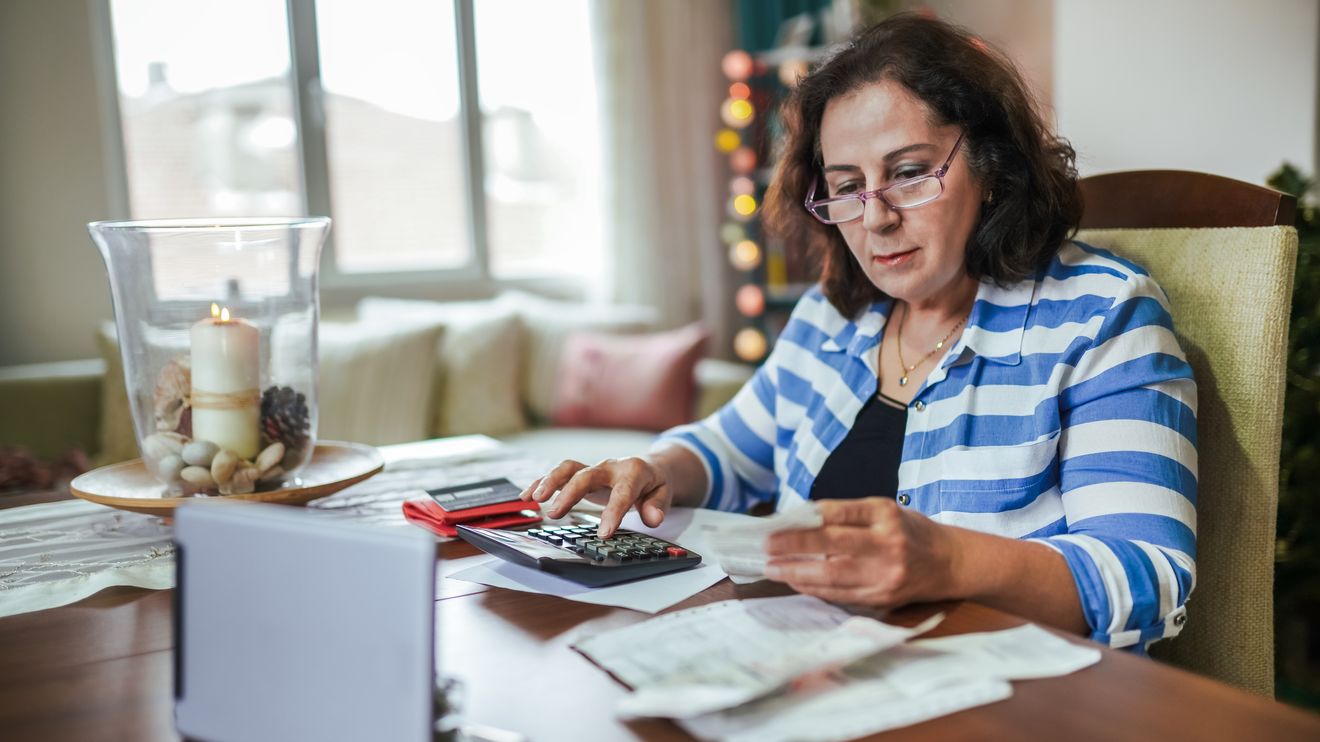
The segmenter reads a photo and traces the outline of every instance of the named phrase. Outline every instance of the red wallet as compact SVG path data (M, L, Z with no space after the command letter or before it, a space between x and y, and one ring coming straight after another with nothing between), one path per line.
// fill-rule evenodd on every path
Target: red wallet
M449 512L430 499L407 500L402 505L404 517L410 522L442 536L453 537L457 535L456 527L459 523L488 528L499 528L540 522L542 519L538 502L517 500Z

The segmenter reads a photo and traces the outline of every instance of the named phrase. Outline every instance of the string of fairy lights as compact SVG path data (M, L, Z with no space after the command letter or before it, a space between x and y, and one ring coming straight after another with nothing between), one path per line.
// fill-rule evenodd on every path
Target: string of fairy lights
M754 178L759 158L752 145L750 128L756 118L756 109L752 101L752 91L749 81L756 70L756 62L747 51L735 50L725 54L721 69L730 82L728 97L721 103L720 116L725 126L717 132L715 144L718 151L728 156L732 174L726 211L729 218L721 228L721 239L728 247L728 258L733 267L742 273L742 284L735 293L735 306L739 313L749 320L757 320L765 311L764 291L756 282L756 276L764 261L764 250L757 240L758 188ZM763 329L753 324L740 329L734 336L733 351L742 361L755 362L764 358L767 348L767 339Z
M743 50L732 50L722 58L722 72L729 81L728 97L721 103L720 114L723 125L715 137L716 150L727 156L732 174L726 210L728 219L721 227L720 237L728 249L728 260L741 275L741 284L734 294L735 308L747 321L733 338L733 349L736 356L745 362L758 362L765 357L769 345L764 319L767 304L766 289L787 286L787 270L783 255L773 250L767 250L761 239L759 213L763 189L758 182L759 157L755 139L758 108L768 109L770 96L762 90L754 89L752 83L767 77L767 65ZM806 72L807 62L795 59L778 63L778 81L785 87L793 87ZM764 287L757 279L764 276ZM767 129L763 120L761 130Z

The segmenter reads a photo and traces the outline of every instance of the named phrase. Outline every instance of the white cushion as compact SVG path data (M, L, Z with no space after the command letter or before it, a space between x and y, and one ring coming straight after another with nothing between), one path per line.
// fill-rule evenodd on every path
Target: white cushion
M372 321L361 321L347 324L322 323L319 331L318 438L344 440L380 445L412 441L428 437L436 363L436 348L443 328L437 325Z
M437 347L436 374L432 381L434 405L429 431L431 436L470 434L500 435L524 429L527 425L522 405L519 381L523 358L523 331L517 314L509 307L490 301L449 303L370 297L358 303L358 315L365 321L419 322L444 327L443 339Z

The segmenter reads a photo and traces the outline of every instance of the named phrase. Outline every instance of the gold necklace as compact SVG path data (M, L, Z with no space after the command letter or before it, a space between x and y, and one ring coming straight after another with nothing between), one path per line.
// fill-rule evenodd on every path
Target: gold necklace
M904 304L904 314L897 329L897 353L903 372L899 380L899 386L906 386L909 380L908 375L931 357L944 348L945 344L966 321L966 316L959 320L949 332L937 343L933 349L911 366L907 365L902 355L902 330L909 312L906 304Z

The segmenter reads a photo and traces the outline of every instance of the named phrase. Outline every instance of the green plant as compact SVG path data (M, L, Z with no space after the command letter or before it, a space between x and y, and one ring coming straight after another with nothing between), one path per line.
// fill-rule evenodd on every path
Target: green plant
M1310 199L1316 182L1287 162L1267 180L1271 187L1298 197L1297 224L1299 247L1289 334L1279 496L1275 587L1279 650L1280 695L1312 705L1320 705L1320 599L1320 483L1320 211Z

